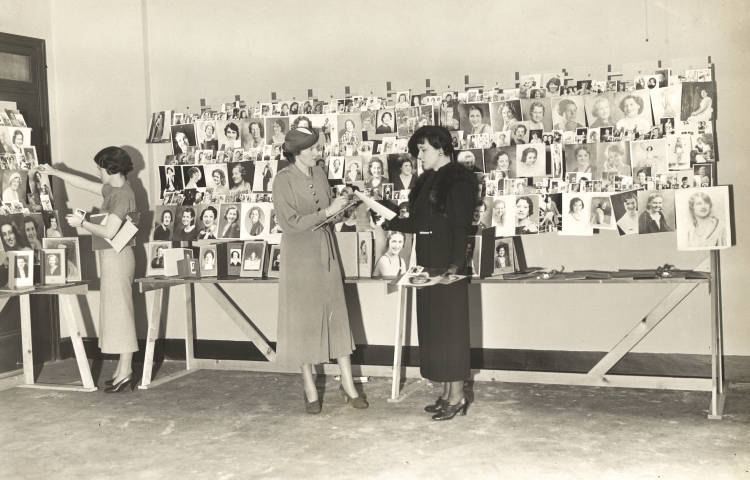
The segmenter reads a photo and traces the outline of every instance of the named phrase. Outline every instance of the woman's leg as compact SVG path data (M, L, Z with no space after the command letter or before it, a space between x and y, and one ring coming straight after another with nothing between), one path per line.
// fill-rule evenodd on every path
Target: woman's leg
M440 398L444 400L448 400L450 395L450 387L451 383L449 382L442 382L443 390L442 395L441 393Z
M340 357L336 359L341 373L341 384L343 388L348 395L353 398L357 397L359 395L354 385L353 380L351 366L350 355Z
M452 382L447 382L445 386L448 386L449 392L447 399L450 405L454 405L458 404L464 396L464 381L454 381Z
M301 368L305 394L308 402L313 402L318 400L318 395L317 390L314 379L313 374L312 364L303 364Z
M115 377L113 377L115 381L119 381L123 379L132 374L132 363L133 351L128 353L120 353L119 359L116 370Z

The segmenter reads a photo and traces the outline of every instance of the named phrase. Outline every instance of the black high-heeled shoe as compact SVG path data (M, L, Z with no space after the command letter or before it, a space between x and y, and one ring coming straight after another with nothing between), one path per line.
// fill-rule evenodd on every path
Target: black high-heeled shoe
M114 382L114 378L113 378L106 380L104 383L105 386L111 386Z
M460 402L454 405L449 404L443 409L439 412L432 416L432 419L438 421L446 420L450 420L458 414L462 415L466 415L468 408L469 403L467 402L465 398L462 398Z
M322 411L322 406L319 398L313 401L308 401L307 398L306 393L303 393L303 397L305 402L305 409L308 414L318 414Z
M430 413L435 413L439 412L449 405L449 402L441 397L439 397L434 404L431 404L424 407L424 411Z
M369 404L364 394L359 395L356 397L352 397L344 390L343 385L340 385L340 393L345 402L351 404L353 408L358 409L365 409L369 407Z
M125 391L127 387L130 387L131 392L135 387L135 383L132 374L117 382L108 387L103 391L106 393L117 393Z

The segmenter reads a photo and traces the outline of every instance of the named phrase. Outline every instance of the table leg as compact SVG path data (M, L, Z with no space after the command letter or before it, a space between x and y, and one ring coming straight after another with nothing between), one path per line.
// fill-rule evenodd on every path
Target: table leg
M394 344L394 349L391 396L389 401L396 401L399 399L401 378L402 362L402 352L404 341L406 314L407 297L409 290L404 287L399 287L397 293L398 297L397 304Z
M75 297L74 295L67 295L59 294L59 303L63 308L66 325L70 335L71 343L73 347L80 375L85 390L92 391L98 390L93 380L84 345L82 339L81 332L77 321L77 317L74 312L71 303Z
M155 348L155 344L158 339L160 330L162 313L163 301L164 297L168 298L168 295L163 295L165 291L169 292L169 287L154 290L154 295L151 314L148 319L148 327L142 376L140 389L147 389L152 379L153 360Z
M709 285L710 290L711 346L712 380L711 402L709 408L708 419L722 419L726 395L723 362L723 342L722 321L720 257L718 251L710 252L711 277Z
M186 362L186 369L190 370L195 368L194 345L194 340L195 336L194 331L194 294L193 283L189 282L185 284L186 325L185 336Z
M29 294L19 295L20 313L20 319L22 334L23 364L24 378L25 384L32 385L35 383L34 374L33 351L32 342L31 315L30 314L30 298Z

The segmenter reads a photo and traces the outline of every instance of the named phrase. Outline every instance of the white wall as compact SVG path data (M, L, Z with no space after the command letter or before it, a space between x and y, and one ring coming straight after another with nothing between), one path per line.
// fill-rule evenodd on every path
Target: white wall
M514 71L533 72L567 70L573 74L604 78L608 63L632 76L637 69L654 70L658 59L681 70L710 55L716 65L718 85L719 182L735 184L735 205L748 206L748 169L742 135L736 134L750 106L746 92L750 61L744 51L750 39L750 16L743 0L707 3L695 0L669 0L640 2L577 0L535 10L528 2L477 0L468 11L453 2L383 0L374 9L371 2L320 0L311 5L287 0L268 2L229 0L216 5L196 0L35 2L5 1L17 14L13 23L0 21L0 30L45 38L48 42L54 159L90 172L92 154L109 143L137 146L149 166L161 162L169 147L144 145L146 120L152 110L198 108L200 97L215 105L238 94L249 101L266 100L274 90L280 98L305 98L309 87L320 97L340 96L348 85L354 94L385 93L385 81L392 81L394 90L423 87L425 78L431 78L433 88L462 87L464 74L470 75L472 84L513 86ZM668 290L668 286L576 286L552 287L487 285L472 293L482 297L472 314L474 346L576 350L606 350ZM613 269L654 267L667 262L691 268L705 256L677 252L670 234L622 239L608 232L594 238L541 237L524 239L529 264L550 267ZM736 219L739 246L722 253L725 353L750 355L750 326L743 315L748 305L743 269L750 264L750 247L747 243L750 212L739 209ZM639 351L708 353L708 303L704 286L686 304L675 310L650 338L638 347ZM358 288L368 343L385 344L392 342L393 299L382 297L381 287L370 285ZM275 286L231 287L272 341L275 337ZM216 315L210 299L199 294L197 334L203 338L244 340L228 318ZM173 295L167 335L182 337L184 309L180 294ZM94 205L92 198L71 191L69 206ZM156 180L148 168L138 176L145 186ZM37 24L36 18L49 19L51 27Z

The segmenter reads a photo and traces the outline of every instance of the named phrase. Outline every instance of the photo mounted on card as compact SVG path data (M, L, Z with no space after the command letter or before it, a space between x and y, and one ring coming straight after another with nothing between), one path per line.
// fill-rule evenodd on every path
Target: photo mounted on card
M694 186L699 187L709 187L713 185L713 163L705 163L701 164L693 164L694 180Z
M195 123L196 135L196 146L203 150L217 151L219 148L219 144L216 129L216 122L213 120L200 120Z
M617 129L622 131L644 133L649 131L653 125L651 110L651 102L649 90L637 90L629 92L620 92L615 95L615 104L617 108L614 112L613 118Z
M362 123L361 114L359 112L355 113L341 114L337 116L338 144L342 146L348 146L357 147L362 140Z
M666 137L667 150L668 168L670 170L681 170L689 168L691 159L692 145L692 140L690 135L684 134L672 135Z
M526 195L517 195L515 198L515 235L536 234L539 232L539 195L535 194L530 194Z
M27 205L27 201L26 190L28 182L28 172L24 170L2 170L0 173L2 179L0 183L2 191L2 202L17 203Z
M255 163L255 170L253 182L253 191L258 192L271 192L272 190L273 180L277 172L278 166L278 160L271 160L269 161L261 161Z
M344 172L344 156L329 156L327 159L327 164L328 180L343 180Z
M409 107L405 108L397 107L395 110L397 130L398 136L403 137L410 137L419 126L421 115L420 107Z
M182 154L186 154L190 151L188 147L194 147L197 145L196 140L196 135L195 124L191 123L183 123L185 124L171 125L171 133L173 152L175 155Z
M42 216L44 224L44 238L59 238L63 237L63 235L59 220L57 211L42 211Z
M672 118L671 125L673 129L675 125L674 119L679 119L681 110L682 89L682 85L674 85L664 88L658 88L650 91L651 102L653 111L654 120L660 125L665 118Z
M80 256L79 237L64 237L62 238L47 238L43 239L43 248L56 248L54 249L64 248L66 252L65 256L66 262L66 281L81 281Z
M160 188L161 193L160 198L164 198L166 193L179 191L183 189L183 185L182 170L180 166L168 165L164 166L159 166Z
M466 150L459 150L455 152L457 162L469 170L475 172L483 172L484 170L483 149L468 149Z
M186 165L181 167L184 187L184 189L201 188L206 186L205 177L203 167L203 165Z
M242 120L240 123L241 137L241 144L243 148L250 149L254 149L261 148L265 143L265 130L264 119L259 117L254 117L246 120Z
M559 193L553 193L549 194L541 194L539 208L540 218L539 224L540 232L556 232L560 230L562 223L562 218L561 214L562 210L562 195Z
M30 250L26 251L13 251L7 252L7 256L9 268L8 275L8 285L10 289L32 288L34 284L34 252Z
M146 250L147 258L147 267L146 276L155 276L164 275L165 270L164 257L165 250L172 247L172 242L168 241L154 241L145 243L144 246Z
M551 99L551 103L553 130L572 131L586 126L585 115L585 110L583 97L577 96L567 96L563 97L558 97Z
M65 270L66 264L65 257L66 249L42 249L41 273L43 282L46 285L64 284L66 281L66 275Z
M675 190L666 190L652 191L638 190L638 197L639 222L638 233L643 234L657 233L674 231L675 221L675 213L674 194Z
M240 277L262 277L264 257L266 242L261 240L259 241L248 241L244 242L243 248L242 267L240 273Z
M516 167L515 174L516 177L529 177L544 176L546 173L546 163L545 146L539 142L534 144L520 145L516 145L516 157L517 161L515 163Z
M255 167L254 162L243 162L237 163L231 163L227 164L227 168L229 175L229 196L236 197L244 193L248 193L252 191L252 185Z
M242 209L241 238L250 239L267 236L269 231L271 205L268 203L242 203Z
M381 138L385 135L392 135L396 133L395 113L394 108L387 108L378 110L375 119L375 130L372 139L368 135L368 140L372 140L377 138ZM364 129L364 122L363 127Z
M200 277L213 277L217 276L217 249L216 245L201 245L199 253L200 265Z
M488 103L473 103L471 104L459 104L458 108L460 128L464 133L465 139L468 135L483 134L489 134L493 132L490 116L490 108Z
M514 264L515 266L513 243L512 237L502 238L495 240L494 250L493 275L497 275L505 273L510 273L515 271Z
M662 139L630 142L630 148L632 167L634 172L644 168L650 168L652 175L668 172L667 143L666 139Z
M281 261L282 259L281 254L281 250L279 245L271 245L269 253L267 271L267 278L278 278L280 274Z
M610 197L614 217L618 231L620 235L629 235L638 234L638 228L639 216L637 191L624 191L626 192L613 193Z
M691 151L691 163L698 163L713 162L716 160L714 156L714 137L712 131L700 134L695 134L691 135L692 150Z
M25 234L25 230L24 215L20 214L0 215L0 238L2 245L4 251L25 250L31 248Z
M551 111L551 98L538 98L536 99L521 99L521 108L522 118L529 130L538 130L547 131L553 129L553 125Z
M357 156L352 157L344 157L344 183L349 184L363 181L362 159Z
M679 250L712 250L726 248L732 245L732 227L733 221L730 208L730 186L717 186L715 187L693 188L674 191L675 197L677 244Z
M709 123L715 118L714 98L716 98L715 91L715 85L711 82L682 82L682 90L680 120L693 124L703 121Z
M590 223L593 228L612 230L616 228L613 214L612 203L609 195L604 195L595 193L591 195L590 210Z
M591 199L589 194L579 192L567 193L562 193L562 205L563 209L562 216L562 228L560 234L565 235L588 236L593 234L593 229L590 222L591 208Z
M597 149L597 161L595 169L596 173L592 178L597 179L607 180L610 175L632 176L632 170L630 157L630 153L627 142L614 142L610 143L600 143L596 145Z

